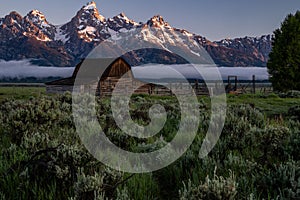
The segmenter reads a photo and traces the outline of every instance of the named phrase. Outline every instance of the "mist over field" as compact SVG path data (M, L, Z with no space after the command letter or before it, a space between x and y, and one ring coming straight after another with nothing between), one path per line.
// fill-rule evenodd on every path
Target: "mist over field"
M218 70L220 74L225 81L229 75L237 75L239 80L252 80L252 76L255 75L257 80L268 80L269 76L268 71L267 73L267 68L263 67L225 67L205 66L185 64L180 64L176 65L167 65L168 66L184 75L186 78L195 79L203 79L199 72L200 71L205 73L211 76ZM143 65L145 66L141 66L135 67L132 70L136 77L145 79L150 78L158 79L171 78L170 71L165 68L166 65ZM197 67L199 70L198 72Z
M38 78L55 77L66 77L71 76L75 68L71 67L52 67L40 66L32 65L29 60L17 61L5 61L1 60L0 63L0 78L19 78L34 77Z
M32 65L29 60L17 61L6 61L0 60L0 78L19 78L34 77L38 78L57 77L62 77L62 78L71 76L74 70L74 67L56 67L40 66ZM170 65L152 64L140 66L134 67L133 66L132 70L136 78L147 79L155 79L172 78L172 74L165 68L168 66L184 75L186 77L192 79L200 79L202 78L198 71L194 68L201 68L206 73L211 74L215 72L211 66L206 67L200 66L194 66L187 64ZM217 67L223 79L226 80L228 75L237 75L239 80L251 80L253 75L255 75L257 80L268 80L269 75L266 68L260 67Z

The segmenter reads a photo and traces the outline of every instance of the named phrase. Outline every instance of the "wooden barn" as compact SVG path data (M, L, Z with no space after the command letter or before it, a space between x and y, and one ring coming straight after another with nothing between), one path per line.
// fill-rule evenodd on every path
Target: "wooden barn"
M71 92L75 90L79 92L87 92L94 93L99 96L108 96L112 95L112 92L120 94L128 93L132 91L139 94L152 94L155 86L152 84L147 84L135 78L132 72L131 67L123 58L118 58L114 60L110 59L86 59L84 62L84 68L81 68L83 61L77 65L71 77L53 81L46 83L46 91L49 93L63 93L67 91ZM118 83L117 91L114 89ZM76 78L76 87L74 86L75 82ZM103 75L99 77L101 73Z

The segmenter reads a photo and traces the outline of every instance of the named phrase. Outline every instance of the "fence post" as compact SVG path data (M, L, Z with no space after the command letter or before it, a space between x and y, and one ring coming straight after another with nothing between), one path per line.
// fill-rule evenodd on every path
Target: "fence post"
M253 91L252 89L253 93L254 95L256 93L255 89L256 91L256 87L255 83L256 85L255 76L254 74L252 77L252 86L253 88L252 87Z

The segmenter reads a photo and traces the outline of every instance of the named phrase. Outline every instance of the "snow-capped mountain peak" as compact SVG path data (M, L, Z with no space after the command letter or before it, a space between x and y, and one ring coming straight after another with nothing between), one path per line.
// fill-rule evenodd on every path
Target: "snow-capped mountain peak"
M136 21L129 19L123 12L118 15L116 17L120 20L126 23L130 23L134 25L139 25L139 23L135 22Z
M13 11L9 13L9 15L5 16L7 17L5 18L10 17L14 19L18 19L17 18L21 19L22 17L18 12L14 11Z
M84 10L92 10L97 9L96 3L93 1L92 1L88 3L87 2L86 6L83 7Z
M0 59L11 60L24 59L34 59L38 63L44 65L67 66L73 66L78 63L81 59L86 57L92 49L103 41L114 42L121 40L123 36L131 43L138 41L142 44L149 44L154 50L148 53L143 50L135 52L130 59L132 65L137 65L143 63L164 63L168 64L181 63L183 60L171 54L171 52L181 52L193 60L206 59L203 55L203 48L208 52L217 65L224 66L265 66L271 47L271 36L237 38L235 39L226 39L216 42L212 42L201 36L182 29L173 28L166 22L162 16L156 15L148 20L146 23L138 23L121 13L111 18L106 19L104 16L100 15L95 2L93 1L83 6L70 21L60 26L55 26L48 22L44 14L37 10L33 10L23 17L16 12L12 12L3 18L0 18L0 33L2 49L0 52ZM113 51L114 49L109 45L102 51ZM166 52L158 52L154 49L164 49ZM126 37L127 31L131 37ZM12 50L7 51L8 48Z
M124 12L120 13L118 16L126 18L125 17L127 18Z
M28 15L29 16L33 16L38 18L36 19L39 19L41 21L45 21L46 19L44 14L38 10L33 10L29 12Z
M100 14L98 10L95 2L93 1L86 4L86 5L82 7L82 8L79 12L78 14L81 15L81 18L87 18L88 16L93 17L102 22L105 22L106 21L105 17Z
M26 18L30 21L34 23L36 25L41 25L43 27L48 27L50 26L44 14L41 12L37 10L33 10L29 12L25 18Z
M106 38L109 37L109 33L107 25L107 21L104 16L100 15L95 2L93 1L88 3L80 9L70 22L60 27L56 34L56 38L61 38L60 40L69 45L68 49L76 49L75 46L79 44L82 40L89 43L93 42L97 42L101 41Z
M10 11L9 15L5 16L6 17L1 20L4 24L13 26L17 24L19 27L20 25L20 24L22 21L22 16L18 13L15 11L11 12Z
M163 17L159 15L156 15L150 19L147 23L149 25L153 27L160 28L171 28L171 26L165 21Z
M54 25L50 24L47 20L44 14L38 10L32 10L25 16L23 21L24 23L25 31L23 34L23 35L33 37L41 41L52 41L54 38L56 30Z
M125 28L127 30L138 26L142 24L136 22L133 20L128 18L124 13L121 13L118 15L108 19L107 22L109 28L115 31L119 31L121 29Z

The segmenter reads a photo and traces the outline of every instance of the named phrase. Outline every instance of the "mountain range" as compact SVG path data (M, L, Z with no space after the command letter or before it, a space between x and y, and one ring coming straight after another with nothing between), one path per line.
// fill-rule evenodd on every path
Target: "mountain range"
M111 38L120 33L135 31L135 37L142 41L149 43L155 47L159 47L165 49L165 51L149 50L150 51L141 50L129 53L127 57L131 65L137 65L149 63L177 64L187 62L179 56L170 53L174 48L178 52L182 52L192 58L196 56L200 56L202 48L206 50L214 62L219 66L266 66L267 60L272 47L271 41L273 36L267 35L259 37L248 37L232 39L226 39L219 41L211 41L202 36L183 29L174 28L166 22L162 16L156 15L144 23L135 21L129 18L123 13L111 18L106 18L100 14L96 6L95 2L89 2L80 9L70 21L62 25L53 25L48 21L43 13L37 10L32 10L24 17L14 11L0 19L0 59L7 61L29 59L34 64L44 66L74 66L84 58L96 47L102 42ZM108 51L114 51L109 45L103 50Z

